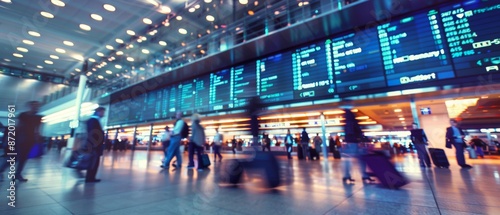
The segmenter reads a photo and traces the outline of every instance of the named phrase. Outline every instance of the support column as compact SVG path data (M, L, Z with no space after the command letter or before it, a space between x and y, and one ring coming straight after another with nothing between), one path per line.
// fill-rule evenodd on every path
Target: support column
M326 144L328 141L328 139L326 137L326 128L325 117L323 113L321 113L320 118L322 129L322 137L323 141L322 145L322 149L324 160L327 161L328 159L328 152Z
M86 132L84 130L84 126L79 126L80 124L80 118L81 106L83 98L84 91L86 87L87 78L88 77L84 75L80 75L79 82L79 84L75 101L76 113L75 111L73 119L70 123L71 132L71 136L68 140L66 149L71 149L72 151L74 147L78 147L79 146L74 146L75 138L78 138L78 133Z
M155 124L150 124L150 127L149 138L150 136L149 140L149 144L147 146L147 150L149 153L152 144L153 142L153 135L152 137L153 133L153 125Z
M137 124L134 128L133 135L133 139L132 150L135 151L136 147L137 140L136 135L137 137Z

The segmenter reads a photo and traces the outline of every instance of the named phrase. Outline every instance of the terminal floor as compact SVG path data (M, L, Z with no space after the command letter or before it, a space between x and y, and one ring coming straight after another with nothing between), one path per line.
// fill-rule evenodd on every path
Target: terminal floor
M379 187L375 184L362 184L357 170L352 170L357 183L344 185L341 180L341 161L331 159L327 161L309 161L289 160L280 156L281 172L284 179L282 186L274 189L266 189L259 185L259 175L249 174L246 182L237 187L228 186L218 181L221 162L213 163L209 170L200 172L183 167L181 170L161 170L159 166L162 153L158 151L150 152L145 151L107 152L102 160L98 175L102 182L93 184L85 183L75 175L71 169L61 167L61 156L54 150L40 158L30 160L25 169L24 176L29 182L16 182L16 208L7 207L8 183L5 172L0 183L0 214L44 215L49 214L187 214L291 214L441 214L500 214L500 158L493 156L483 159L467 161L475 167L468 170L461 170L456 164L454 158L450 157L451 169L439 169L435 168L421 169L415 156L411 154L396 158L397 168L410 179L411 183L398 190L390 190ZM242 158L243 155L224 154L223 164L232 158ZM184 164L188 157L184 156Z

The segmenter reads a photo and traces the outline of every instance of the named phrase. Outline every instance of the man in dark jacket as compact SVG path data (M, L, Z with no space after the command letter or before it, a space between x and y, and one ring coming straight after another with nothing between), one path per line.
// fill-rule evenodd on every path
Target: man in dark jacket
M466 165L464 154L464 147L466 147L466 145L464 141L465 135L465 134L457 125L457 121L453 119L450 120L451 127L447 127L446 138L446 147L448 148L452 148L452 144L453 145L456 151L456 155L457 163L463 168L468 169L473 167L467 164Z
M427 152L426 147L428 140L425 133L423 129L419 129L417 123L412 123L413 128L410 132L410 134L411 140L415 147L416 148L418 157L420 162L420 166L423 167L431 167L431 164L429 156Z
M304 161L307 158L305 157L309 157L309 160L312 160L312 158L308 152L309 152L309 145L310 139L306 130L306 128L303 128L303 130L301 134L301 144Z
M91 117L86 123L87 129L87 140L83 149L88 153L92 153L92 159L88 168L87 169L86 178L85 183L93 183L98 182L101 180L96 178L97 171L100 163L100 157L103 152L103 143L105 139L104 131L101 125L100 120L104 115L105 111L105 108L101 107L96 108L94 113Z

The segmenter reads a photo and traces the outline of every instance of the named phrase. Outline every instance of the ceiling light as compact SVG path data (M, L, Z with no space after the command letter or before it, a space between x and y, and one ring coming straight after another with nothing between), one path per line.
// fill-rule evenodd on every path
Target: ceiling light
M168 44L164 41L159 41L159 45L164 46L166 46Z
M239 0L239 3L244 5L247 4L248 4L248 0Z
M165 14L171 13L171 8L167 6L163 6L163 5L159 8L158 12Z
M214 16L210 15L207 15L206 18L207 21L213 22L215 20Z
M134 48L134 45L132 44L130 44L126 47L129 48Z
M121 39L118 38L114 40L116 41L116 42L120 44L121 44L125 42Z
M65 3L59 0L51 0L52 4L53 4L60 7L64 7L65 5Z
M201 6L198 4L197 3L194 7L195 9L199 9Z
M112 74L112 71L108 70L106 70L107 75L108 74Z
M113 46L109 45L106 45L105 47L110 50L113 50L114 49Z
M91 14L91 16L90 14L91 18L97 21L102 21L103 20L102 16L101 16L97 14Z
M80 61L84 61L84 57L80 55L73 55L72 57Z
M122 66L117 64L116 66L115 64L115 68L120 69L122 69Z
M3 2L8 3L12 3L11 0L0 0Z
M96 62L96 60L92 58L88 58L88 61L92 62Z
M48 12L42 11L40 13L43 17L51 19L54 18L54 15Z
M176 20L180 20L178 21L182 20L182 16L176 16Z
M279 11L275 11L274 14L275 15L279 15L281 13Z
M77 68L75 68L75 71L80 72L81 70Z
M36 67L40 69L43 69L43 66L37 65Z
M89 31L91 30L91 27L88 25L84 24L80 24L79 26L82 30Z
M146 49L142 49L142 53L147 54L151 53L149 51L149 50Z
M98 75L99 80L100 79L101 79L105 78L101 75Z
M43 61L47 64L48 64L52 65L53 63L53 62L49 60L48 60Z
M395 109L394 112L402 112L402 110L400 109Z
M104 57L104 54L100 52L97 52L96 55L100 57Z
M254 6L258 6L259 2L257 0L254 2Z
M64 44L67 46L74 46L74 43L70 41L63 41L63 45Z
M180 34L187 34L187 30L183 28L179 28L179 30L178 30Z
M56 48L55 51L59 53L66 53L66 51L65 50L60 48Z
M115 53L118 55L123 55L124 54L123 51L119 51Z
M126 31L128 35L133 36L135 35L135 32L131 30L128 30Z
M138 68L142 71L144 71L146 69L142 67Z
M137 41L138 43L142 43L143 41L143 40L139 38Z
M399 118L400 121L404 121L406 119L404 118Z
M132 62L134 61L134 58L130 57L127 57L127 61Z
M163 23L164 25L164 26L168 27L170 24L168 20Z
M28 52L28 49L21 47L17 47L17 50L21 52Z
M211 0L204 0L205 3L211 3L213 1Z
M249 10L248 13L248 15L253 16L254 14L255 13L251 10Z
M40 37L41 36L40 33L33 31L28 31L28 34L35 37Z
M196 11L196 9L194 8L189 8L188 11L192 13Z
M108 4L105 4L104 3L103 8L107 10L108 11L113 12L117 9L112 5Z
M59 59L59 57L55 55L50 55L50 58L58 60L56 59Z
M149 25L152 24L152 20L148 18L144 18L143 21L144 23Z
M9 59L4 59L4 61L8 62L12 61Z
M28 45L34 45L34 42L30 40L23 40L22 42Z
M24 56L21 54L17 53L13 53L14 58L15 57L21 58Z

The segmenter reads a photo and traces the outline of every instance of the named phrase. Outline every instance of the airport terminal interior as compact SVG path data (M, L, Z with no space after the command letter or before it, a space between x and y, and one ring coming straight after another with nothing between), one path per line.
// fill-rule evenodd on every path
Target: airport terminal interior
M0 131L1 139L0 214L347 214L500 214L500 22L493 21L500 13L500 2L496 0L142 0L121 1L100 0L0 0ZM421 142L417 127L424 131L426 138ZM198 121L206 136L200 136ZM172 162L165 162L165 157L173 157ZM428 164L423 157L423 153L429 156Z

